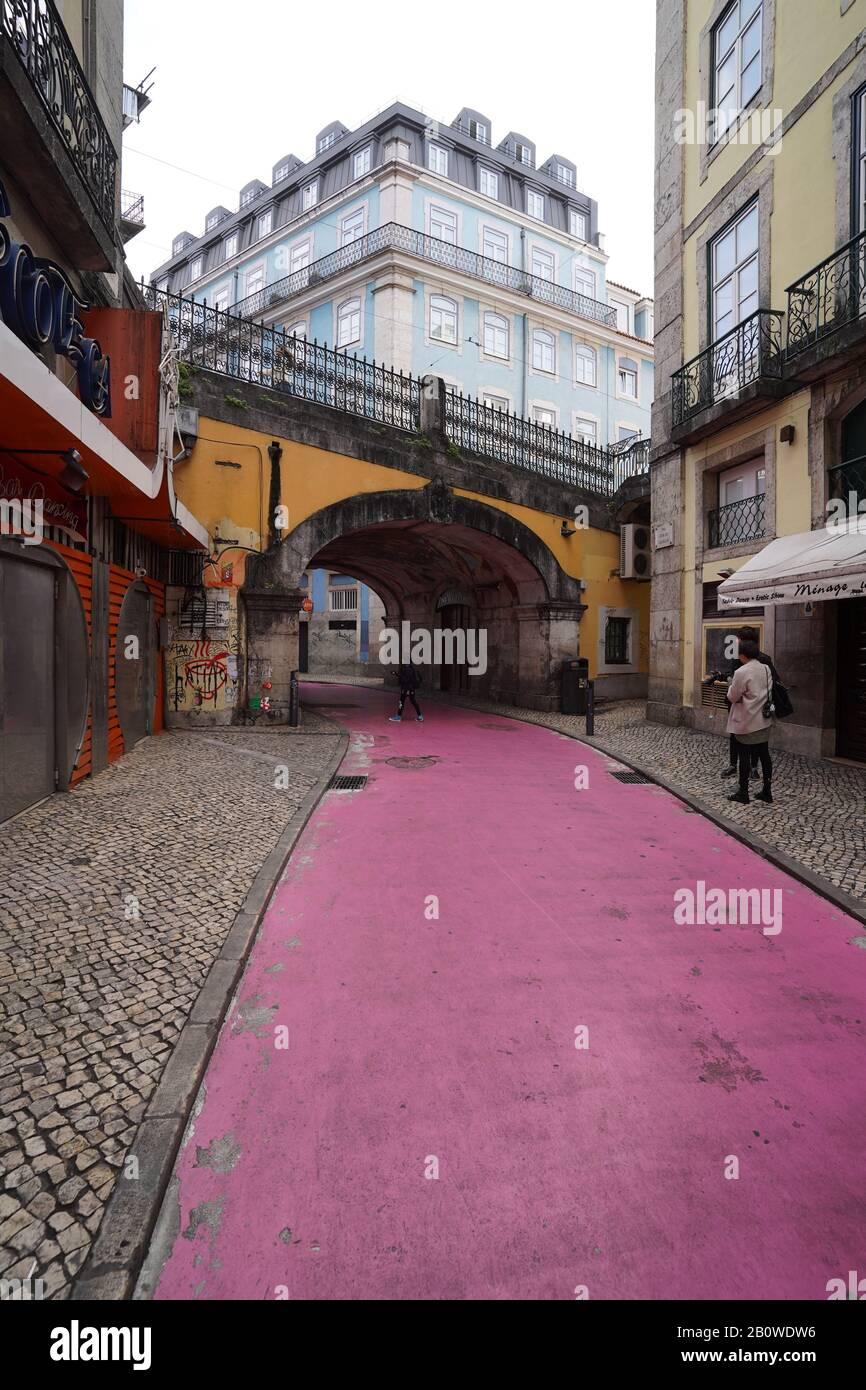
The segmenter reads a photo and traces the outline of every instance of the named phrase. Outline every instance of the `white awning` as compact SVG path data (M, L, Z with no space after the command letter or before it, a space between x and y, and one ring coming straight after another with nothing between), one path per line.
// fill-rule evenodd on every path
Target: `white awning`
M859 516L837 526L827 526L815 531L782 537L773 541L720 585L718 592L718 609L813 602L866 596L866 516Z

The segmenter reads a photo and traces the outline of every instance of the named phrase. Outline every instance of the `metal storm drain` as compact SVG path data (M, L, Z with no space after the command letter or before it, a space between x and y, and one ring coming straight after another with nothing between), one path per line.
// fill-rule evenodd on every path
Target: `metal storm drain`
M368 779L366 775L348 776L350 775L337 775L332 780L330 784L329 790L340 791L354 791L363 789L366 785Z
M623 783L634 784L645 784L652 785L652 780L640 773L632 771L623 771L621 772L612 772L610 775L615 779Z
M422 769L433 765L439 761L438 757L428 756L421 756L419 757L395 757L387 759L386 762L391 766L403 769Z

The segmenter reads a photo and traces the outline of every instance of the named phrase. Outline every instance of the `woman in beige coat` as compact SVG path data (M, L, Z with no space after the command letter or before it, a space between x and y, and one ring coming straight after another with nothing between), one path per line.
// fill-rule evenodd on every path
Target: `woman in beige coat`
M727 694L730 707L726 731L736 739L739 758L739 790L727 799L744 804L749 804L749 778L751 751L754 746L758 754L763 774L763 786L756 799L772 804L772 762L769 751L769 736L772 720L764 711L767 704L772 704L773 688L771 669L758 660L759 649L756 642L749 640L739 640L739 657L740 665L733 678Z

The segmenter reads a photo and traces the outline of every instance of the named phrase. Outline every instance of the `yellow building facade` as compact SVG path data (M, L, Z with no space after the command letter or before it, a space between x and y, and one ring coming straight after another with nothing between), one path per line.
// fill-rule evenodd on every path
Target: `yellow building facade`
M721 732L727 717L721 690L706 677L730 670L726 637L746 626L755 629L791 691L795 715L778 727L777 742L806 754L866 760L866 597L856 544L834 544L821 561L791 558L806 553L809 534L839 519L832 503L866 504L866 115L866 0L659 0L657 8L656 326L656 400L653 419L652 517L677 517L673 531L655 551L650 640L649 717ZM844 597L826 599L830 558L846 579ZM776 578L773 586L752 582L759 570Z

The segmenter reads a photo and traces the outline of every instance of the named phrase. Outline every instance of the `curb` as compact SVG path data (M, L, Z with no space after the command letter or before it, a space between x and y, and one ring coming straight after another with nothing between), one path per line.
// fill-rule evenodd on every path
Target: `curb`
M748 832L736 823L727 819L708 803L691 793L663 779L660 775L592 736L581 735L517 715L498 715L535 727L547 729L551 732L588 746L646 778L648 782L660 787L761 857L774 864L790 876L842 909L850 916L866 926L866 908L860 900L832 884L754 832ZM473 704L461 707L477 709Z
M70 1301L130 1300L149 1246L195 1101L216 1041L268 905L296 843L345 756L349 741L349 732L337 725L338 746L324 773L309 792L258 871L180 1034L129 1151L138 1159L141 1177L134 1182L118 1177L86 1263L71 1291Z

